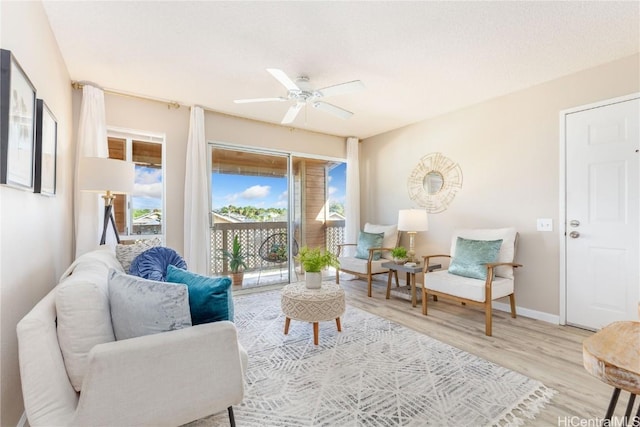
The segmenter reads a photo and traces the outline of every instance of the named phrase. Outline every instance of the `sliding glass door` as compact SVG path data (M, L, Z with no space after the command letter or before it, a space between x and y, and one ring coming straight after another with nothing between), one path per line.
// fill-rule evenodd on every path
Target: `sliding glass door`
M237 237L241 245L245 264L243 282L243 286L247 287L290 282L290 261L291 257L289 207L288 195L289 191L289 156L285 154L276 154L259 151L241 150L212 144L211 149L211 257L212 274L219 275L232 273L229 260L223 255L232 248L234 238Z
M324 248L335 252L337 243L342 242L344 190L344 162L310 158L277 152L243 149L213 143L210 147L211 160L211 275L229 275L231 271L229 260L222 255L230 249L236 236L242 245L246 266L244 270L243 287L249 287L294 282L303 279L303 272L293 259L303 245Z

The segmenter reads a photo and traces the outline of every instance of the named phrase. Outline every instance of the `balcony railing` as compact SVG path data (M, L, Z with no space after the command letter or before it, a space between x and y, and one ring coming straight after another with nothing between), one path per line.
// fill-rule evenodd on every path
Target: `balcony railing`
M246 256L247 267L244 271L254 271L266 268L265 264L258 254L260 246L269 236L279 233L287 233L287 222L249 222L247 223L217 223L210 229L211 261L211 275L225 275L229 274L228 262L222 257L222 251L231 249L234 237L237 235ZM337 244L342 243L344 238L344 220L337 221L326 221L324 229L325 249L337 255ZM270 268L275 267L271 264Z

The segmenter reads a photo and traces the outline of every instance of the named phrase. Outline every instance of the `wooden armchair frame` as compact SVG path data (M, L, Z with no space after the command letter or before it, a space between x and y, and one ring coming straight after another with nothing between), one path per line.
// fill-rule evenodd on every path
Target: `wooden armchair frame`
M464 304L484 308L485 314L485 333L488 337L492 335L492 286L494 275L494 268L501 266L510 266L514 268L522 267L521 263L506 262L502 263L490 263L486 264L487 270L487 277L485 281L485 302L476 301L437 291L427 289L427 274L430 272L425 268L423 269L424 277L424 281L422 289L422 309L423 315L427 315L427 297L429 294L434 296L434 302L438 297L442 297ZM511 317L516 319L515 291L508 295L510 300ZM438 258L440 257L451 258L451 255L438 254L440 255L433 255L423 256L424 260L424 267L428 266L430 258Z
M339 284L339 275L340 271L350 274L352 274L360 278L367 280L368 288L368 297L372 297L372 281L373 275L382 274L388 274L388 270L377 272L372 272L372 265L374 253L378 251L389 251L393 249L380 247L378 248L369 248L369 255L367 261L367 272L365 273L349 270L339 267L336 272L336 284ZM357 244L351 243L344 244L337 244L338 250L337 257L340 257L343 247L348 246L357 246ZM396 274L396 284L398 284L398 279Z

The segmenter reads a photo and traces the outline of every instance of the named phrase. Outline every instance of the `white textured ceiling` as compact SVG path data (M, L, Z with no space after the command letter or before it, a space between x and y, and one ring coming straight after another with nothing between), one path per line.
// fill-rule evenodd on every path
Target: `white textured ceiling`
M640 50L640 1L615 2L541 1L523 2L250 2L244 1L224 2L44 1L44 6L72 79L92 81L107 89L202 106L215 111L279 124L290 103L233 104L233 99L286 96L286 90L264 69L281 68L291 77L306 74L315 89L360 78L367 88L363 91L324 99L356 114L346 121L312 108L302 111L291 126L341 136L368 137L636 53Z

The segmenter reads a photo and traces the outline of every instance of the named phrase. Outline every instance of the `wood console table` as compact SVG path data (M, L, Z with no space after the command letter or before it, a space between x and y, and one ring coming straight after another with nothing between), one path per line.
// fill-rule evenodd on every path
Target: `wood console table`
M627 406L623 425L637 425L640 420L640 405L635 415L639 421L630 419L636 396L640 394L640 322L629 321L613 322L583 341L583 365L588 372L602 381L614 387L613 393L605 416L605 420L611 420L616 406L620 391L625 390L631 394Z

